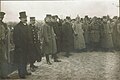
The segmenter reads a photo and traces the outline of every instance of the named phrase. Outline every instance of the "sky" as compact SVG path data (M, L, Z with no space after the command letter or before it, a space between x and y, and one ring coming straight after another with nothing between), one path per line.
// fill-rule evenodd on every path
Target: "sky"
M63 0L58 0L60 1L1 1L1 11L4 11L6 14L4 20L5 21L7 22L12 21L19 21L19 12L23 11L27 11L26 12L29 20L29 17L36 17L37 20L43 20L47 13L48 14L57 15L61 18L65 18L66 16L70 16L71 18L75 18L78 14L80 17L84 17L85 15L89 15L90 17L97 16L102 17L100 16L109 15L112 17L118 15L118 0L65 0L67 1Z

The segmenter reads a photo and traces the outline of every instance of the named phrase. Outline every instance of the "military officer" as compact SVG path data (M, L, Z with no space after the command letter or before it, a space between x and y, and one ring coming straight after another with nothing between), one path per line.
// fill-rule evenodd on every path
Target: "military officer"
M30 55L29 56L30 60L29 58L30 63L30 67L31 71L35 71L36 70L34 69L39 67L34 65L34 64L36 60L39 61L41 61L40 48L40 40L38 38L38 29L36 25L35 27L35 17L30 17L30 23L29 27L30 31L29 29L30 35L30 41L32 43L28 44L30 45L29 48L30 53L29 51Z
M55 38L55 34L52 26L51 19L51 15L47 14L44 20L45 20L45 25L44 23L43 27L42 31L43 29L42 35L43 41L42 50L46 57L47 64L51 65L50 58L49 60L49 55L53 54L57 52L56 42Z
M72 19L68 16L67 15L66 20L63 24L62 27L62 33L63 37L62 35L63 39L62 37L63 45L62 43L63 49L63 51L66 52L65 55L65 57L69 57L71 55L70 52L73 51L74 47L74 31L72 27L71 20Z
M28 56L29 56L28 48L29 44L28 46L29 42L29 31L27 30L29 30L27 22L27 19L26 12L20 12L19 15L20 13L20 18L19 16L20 22L14 27L13 36L13 41L15 45L15 48L14 61L17 65L18 67L18 73L20 78L25 79L26 77L26 75L30 75L32 74L27 71Z
M8 60L7 56L6 51L7 53L6 49L7 51L6 46L7 32L8 31L7 26L7 24L3 22L3 20L5 13L4 12L0 12L0 79L5 79L9 78L7 75L7 68L6 63L7 65L7 58Z
M97 17L95 16L92 21L90 25L89 32L90 30L90 43L91 51L96 50L100 49L99 48L100 42L100 26L99 26Z
M52 16L51 20L52 18L52 22L50 23L52 23L51 27L53 27L54 32L56 36L55 35L56 39L55 37L56 40L57 52L52 55L54 59L54 62L62 62L56 58L59 58L57 57L57 53L61 52L60 51L60 46L61 48L60 44L61 38L60 40L61 33L60 32L61 30L59 26L59 23L57 22L58 16Z

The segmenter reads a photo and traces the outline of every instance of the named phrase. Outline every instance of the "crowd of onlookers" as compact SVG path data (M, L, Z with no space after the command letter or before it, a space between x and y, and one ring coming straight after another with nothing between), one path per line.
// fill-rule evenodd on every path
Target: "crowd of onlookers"
M92 51L96 50L103 51L107 51L120 50L120 40L119 42L120 36L120 26L119 28L120 22L120 18L116 16L115 16L112 18L109 17L109 15L101 17L99 17L94 16L93 18L92 18L88 16L84 16L86 17L82 18L78 16L75 19L71 19L70 17L69 23L71 24L73 31L74 32L70 35L73 36L73 43L72 45L74 49L75 52L75 50L79 52L80 51ZM60 45L64 44L63 38L65 33L66 35L68 31L67 29L64 34L64 30L65 30L63 26L65 26L62 24L66 23L66 20L69 17L67 17L64 19L60 19L56 14L56 22L57 22L59 27L57 28L60 28L56 31L54 31L56 34L59 33L60 42L59 46ZM36 24L38 28L39 32L38 33L40 37L41 35L41 29L44 23L43 21L39 22L36 20L37 21ZM64 49L63 47L59 47L61 51L65 51L62 49ZM13 30L14 26L9 25L11 26L11 31ZM17 23L11 23L14 25ZM78 37L78 34L82 34L80 35ZM80 41L82 42L79 43L79 41ZM78 46L79 44L81 45L79 46ZM82 45L84 46L80 47ZM52 21L51 24L52 26ZM53 25L54 27L54 24ZM78 43L77 41L78 40Z
M71 56L70 52L76 52L97 51L112 51L110 52L119 51L120 49L120 18L116 16L115 15L112 19L108 16L98 17L95 16L92 18L87 15L83 18L81 18L78 14L75 19L71 19L68 15L65 19L61 19L56 15L47 14L45 18L44 17L44 22L37 22L36 18L34 17L30 17L30 21L28 25L27 21L27 17L26 12L20 12L20 18L19 16L20 21L17 25L17 23L10 23L6 24L2 21L4 17L5 13L4 12L0 12L0 22L1 26L0 37L1 44L0 48L2 53L0 55L0 64L3 65L6 61L6 59L9 63L11 60L9 54L10 56L11 48L14 52L13 59L13 63L16 64L18 69L19 77L24 79L26 75L31 75L31 73L27 72L27 64L30 64L30 67L31 71L35 71L36 68L39 68L33 64L36 62L40 62L41 61L43 56L45 56L47 64L51 65L50 54L54 60L54 62L60 62L62 61L57 58L59 58L58 54L61 52L65 52L63 56L67 57ZM4 67L4 66L0 66L1 74L0 72L0 76L1 78L2 71ZM2 75L2 79L7 77Z

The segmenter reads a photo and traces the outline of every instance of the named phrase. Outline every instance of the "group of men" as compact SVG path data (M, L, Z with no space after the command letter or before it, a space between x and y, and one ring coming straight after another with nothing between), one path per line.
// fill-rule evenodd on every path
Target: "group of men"
M54 62L61 62L61 60L58 60L58 58L57 54L61 52L65 52L64 56L67 57L71 56L70 52L75 51L79 52L84 51L96 51L100 50L107 51L120 50L120 40L119 42L120 36L120 18L116 17L115 16L112 20L109 16L104 16L101 18L96 17L90 18L87 16L84 17L86 18L80 18L78 15L75 19L71 19L68 15L64 20L61 19L56 15L47 14L45 18L44 19L44 24L40 26L41 30L41 32L39 28L39 27L34 24L36 24L36 20L35 17L30 17L30 24L27 24L27 17L26 12L21 12L19 13L20 17L19 16L20 21L15 27L14 25L13 36L13 42L15 46L14 51L14 62L17 66L18 72L20 78L25 79L27 75L31 75L32 74L27 71L27 65L30 64L30 67L31 71L35 71L36 67L37 69L39 67L34 65L35 61L39 62L41 61L43 56L47 57L46 58L47 64L51 65L50 55L52 55L52 57L54 60ZM7 24L4 23L3 20L5 14L4 12L0 12L0 52L1 50L0 57L0 78L5 79L5 78L9 78L5 72L6 68L5 69L5 64L7 61L7 44L6 40L8 36L8 29Z
M39 28L35 26L35 17L30 17L30 23L28 26L27 21L27 17L26 12L21 12L19 13L20 17L19 16L20 22L14 27L13 34L13 42L15 46L14 53L14 62L16 65L18 69L18 73L20 78L25 79L26 77L26 75L30 75L32 74L27 71L27 65L30 64L30 67L31 71L35 71L35 68L39 68L38 67L34 65L35 61L40 62L42 57L43 56L45 55L46 56L46 60L49 65L53 64L50 62L49 55L52 55L54 62L61 62L61 61L57 59L57 50L55 34L53 28L50 23L51 19L50 15L47 15L45 19L45 22L42 33L42 38L41 40L39 36L38 33ZM7 60L6 52L3 52L8 50L4 50L6 46L5 47L6 41L5 43L7 31L8 29L6 24L2 21L4 17L5 13L4 12L0 12L1 26L0 25L1 31L0 36L1 44L0 48L2 52L0 55L1 55L0 62L0 72L1 70L0 78L4 79L6 78L10 78L6 75L8 74L4 74L5 72L4 64ZM40 41L43 40L43 44L40 43L42 42ZM41 49L41 45L42 45L42 51ZM42 54L43 53L45 54Z

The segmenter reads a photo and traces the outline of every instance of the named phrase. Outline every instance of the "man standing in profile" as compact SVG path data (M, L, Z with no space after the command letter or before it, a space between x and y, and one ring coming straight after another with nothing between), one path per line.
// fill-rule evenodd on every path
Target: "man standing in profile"
M8 72L7 68L8 69L6 65L7 65L7 58L8 60L7 55L7 46L6 48L7 42L6 43L7 38L7 34L8 30L6 23L3 22L3 20L5 13L4 12L0 12L0 79L8 79L9 77L7 75L7 70Z
M14 27L13 36L13 41L15 45L15 48L14 61L17 65L18 67L18 73L20 78L25 79L26 77L26 75L31 75L31 73L28 73L27 70L28 54L29 56L28 49L29 37L29 33L28 29L27 20L26 12L20 12L19 15L20 13L20 18L19 16L20 22Z
M41 54L40 47L40 40L38 38L38 30L39 30L37 26L35 26L35 20L36 22L35 17L30 17L30 21L29 30L30 34L30 38L29 42L30 40L29 49L29 54L30 52L29 58L30 64L30 68L32 72L36 70L34 69L39 67L37 66L34 65L35 61L40 62L41 61L41 57L40 52Z

